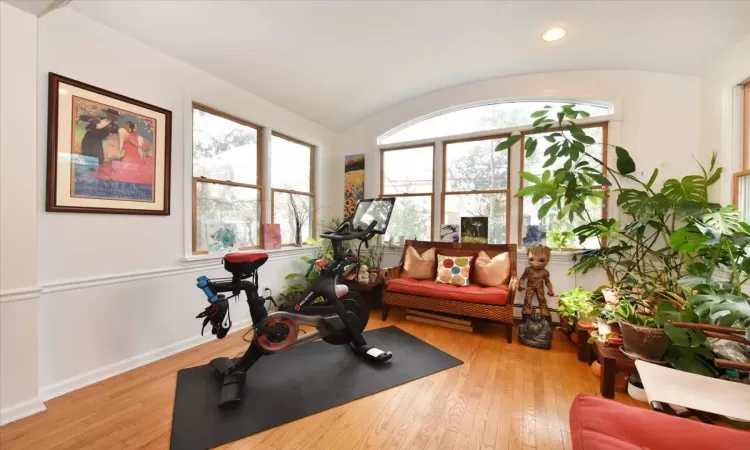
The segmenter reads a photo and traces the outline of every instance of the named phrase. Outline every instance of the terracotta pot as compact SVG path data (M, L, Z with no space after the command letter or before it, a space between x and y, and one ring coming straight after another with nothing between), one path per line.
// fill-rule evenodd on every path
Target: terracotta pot
M620 327L625 351L639 358L658 361L662 359L668 347L670 342L669 338L662 329L638 326L624 322L620 322Z
M597 325L593 322L589 320L579 320L577 323L577 327L583 330L591 331L593 330L597 330Z

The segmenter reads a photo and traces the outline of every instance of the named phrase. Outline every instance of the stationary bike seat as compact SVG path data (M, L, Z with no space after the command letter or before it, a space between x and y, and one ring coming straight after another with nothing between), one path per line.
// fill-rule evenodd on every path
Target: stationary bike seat
M250 276L267 261L268 257L267 253L244 253L237 252L226 254L223 259L224 268L234 275L246 278Z

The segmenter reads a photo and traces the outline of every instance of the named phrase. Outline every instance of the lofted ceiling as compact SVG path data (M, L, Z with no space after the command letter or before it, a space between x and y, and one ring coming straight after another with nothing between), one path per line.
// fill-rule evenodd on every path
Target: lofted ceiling
M235 0L147 1L118 0L98 1L75 0L68 6L76 11L333 130L343 130L377 111L428 92L488 78L537 72L608 69L643 70L700 76L713 59L750 32L750 1L329 1L239 1ZM551 26L562 26L569 32L566 38L555 43L544 42L539 36Z

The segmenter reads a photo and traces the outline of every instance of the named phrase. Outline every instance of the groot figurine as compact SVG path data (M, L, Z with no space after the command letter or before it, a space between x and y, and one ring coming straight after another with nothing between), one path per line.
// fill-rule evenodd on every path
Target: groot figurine
M526 281L526 292L524 298L524 305L522 311L523 316L533 313L532 296L536 295L537 301L542 314L546 318L550 320L551 316L547 304L544 289L545 285L547 289L547 295L554 296L553 287L551 283L549 273L545 268L549 261L550 257L550 248L540 244L527 249L528 258L528 266L524 271L520 279L519 287L519 291L524 291L524 281Z

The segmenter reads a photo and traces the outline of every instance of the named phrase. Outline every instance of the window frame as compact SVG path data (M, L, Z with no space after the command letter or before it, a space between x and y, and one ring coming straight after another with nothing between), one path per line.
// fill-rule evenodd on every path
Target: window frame
M739 191L741 179L750 176L750 81L746 81L742 86L743 90L742 100L743 104L741 109L742 113L741 127L742 139L742 166L740 171L733 173L732 182L732 204L739 207Z
M446 160L448 149L448 145L453 144L467 142L483 141L499 139L506 139L511 136L511 133L501 133L499 134L483 137L477 137L463 138L443 141L442 150L442 177L440 210L441 216L441 224L445 219L445 204L447 195L497 194L504 193L506 202L505 221L506 237L505 244L511 243L511 228L510 230L511 218L511 204L512 200L511 193L511 177L512 151L508 148L508 156L506 189L494 190L449 191L447 189L447 167Z
M262 249L264 245L262 227L265 222L265 191L263 181L263 127L241 118L197 102L192 101L191 116L194 108L256 130L257 158L257 173L256 184L239 183L227 180L220 180L201 176L197 178L194 174L194 162L193 158L195 125L191 119L191 143L190 164L192 184L192 234L192 255L205 255L209 254L208 250L197 250L197 188L198 182L225 185L236 187L256 189L259 191L259 206L260 214L258 226L259 245L239 248L240 251Z
M592 128L602 128L602 162L604 163L602 167L602 175L606 176L608 164L609 120L605 121L589 123L578 125L581 129ZM520 145L520 153L519 190L524 188L524 180L520 173L524 171L526 158L524 148L526 137L534 135L545 134L557 131L565 131L570 127L553 127L547 130L533 133L529 131L521 132L521 138L518 144ZM518 244L522 243L523 237L523 221L524 197L518 198L518 222L517 226L518 232ZM602 200L602 219L608 218L608 202L606 198ZM563 251L575 251L580 250L579 248L562 248ZM605 190L606 192L606 186L598 185L591 188Z
M310 148L310 181L309 192L298 191L272 187L273 181L269 179L269 183L271 194L271 224L276 223L275 218L275 193L284 193L312 197L311 237L317 237L317 197L315 193L315 163L317 146L292 137L286 134L272 130L271 135L272 137L270 142L271 144L274 136ZM287 243L281 242L282 247L294 247L295 243ZM273 146L269 146L269 158L272 158Z
M380 164L380 198L389 197L423 197L430 196L430 240L434 239L435 198L435 155L436 141L431 143L407 145L403 146L392 146L390 145L386 148L379 148ZM428 147L432 148L433 157L432 166L432 187L430 192L420 193L392 194L384 194L384 180L385 176L384 169L384 157L385 153L391 151L406 150L420 148L426 148Z

